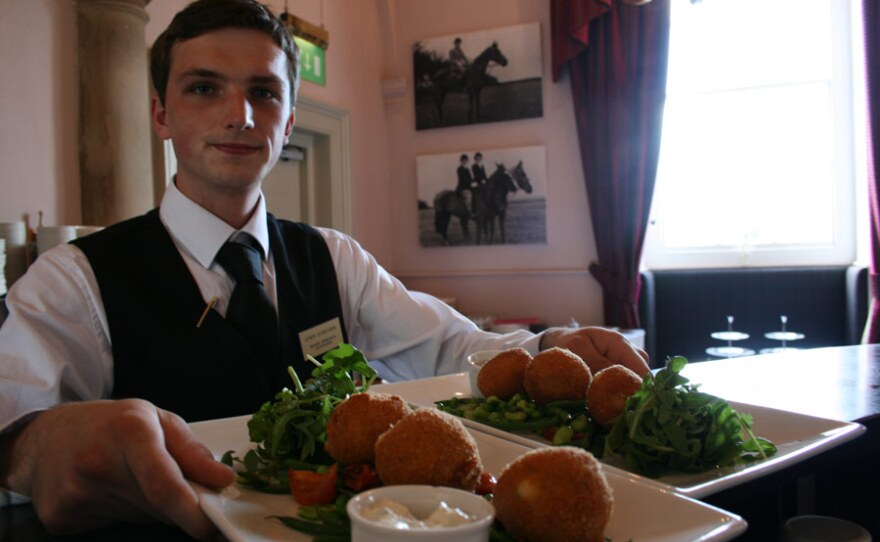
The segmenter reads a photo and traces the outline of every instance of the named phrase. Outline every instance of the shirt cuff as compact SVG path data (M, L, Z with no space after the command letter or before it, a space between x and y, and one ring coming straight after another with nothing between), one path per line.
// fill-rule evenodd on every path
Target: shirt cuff
M11 506L30 503L31 501L30 497L0 487L0 508Z
M47 409L35 409L17 415L17 416L6 421L0 421L0 435L13 431L18 428L29 423L39 414L45 411Z

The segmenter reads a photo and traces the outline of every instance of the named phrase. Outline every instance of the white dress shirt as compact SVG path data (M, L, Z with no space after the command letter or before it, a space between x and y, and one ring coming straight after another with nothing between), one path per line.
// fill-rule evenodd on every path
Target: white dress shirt
M108 398L113 388L113 360L108 324L96 278L85 254L74 245L61 245L42 254L10 290L6 301L10 314L0 330L0 432L28 415L63 402ZM502 335L480 331L475 324L432 295L407 290L352 238L338 231L318 228L326 242L334 264L349 341L365 353L382 379L393 382L461 371L468 352L522 346L534 354L538 351L539 336L525 331ZM160 216L206 301L217 297L216 310L224 316L234 283L213 259L222 245L236 230L186 197L173 184L168 187L160 206ZM254 236L264 248L263 269L267 293L277 306L274 263L270 256L264 197L260 198L256 212L242 230Z

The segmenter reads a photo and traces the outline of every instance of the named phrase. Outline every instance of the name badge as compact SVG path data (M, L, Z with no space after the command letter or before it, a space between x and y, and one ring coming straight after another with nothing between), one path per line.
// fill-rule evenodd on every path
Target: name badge
M338 317L305 330L299 333L299 338L304 357L311 355L316 358L335 348L344 342L342 328Z

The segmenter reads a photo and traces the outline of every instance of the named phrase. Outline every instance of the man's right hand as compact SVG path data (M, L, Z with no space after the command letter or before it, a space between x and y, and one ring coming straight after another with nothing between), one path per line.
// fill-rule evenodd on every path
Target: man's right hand
M23 428L0 439L0 484L16 492L30 496L38 516L48 530L56 534L78 533L120 522L142 522L159 521L179 526L192 536L205 540L216 534L216 529L200 509L197 496L187 479L215 489L220 489L232 483L235 475L228 467L214 460L209 450L196 440L183 419L143 400L128 400L75 403L58 406L40 414Z

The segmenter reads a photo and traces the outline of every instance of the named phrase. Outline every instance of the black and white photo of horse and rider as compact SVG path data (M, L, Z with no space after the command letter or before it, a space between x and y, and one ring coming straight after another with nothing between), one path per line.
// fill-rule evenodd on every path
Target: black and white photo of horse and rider
M491 30L460 34L424 40L416 43L413 49L415 92L416 130L444 127L539 117L543 116L540 23L530 23Z
M514 244L542 244L547 242L546 228L546 187L545 150L542 145L491 150L469 150L456 153L419 156L417 161L419 229L420 245L426 247Z

